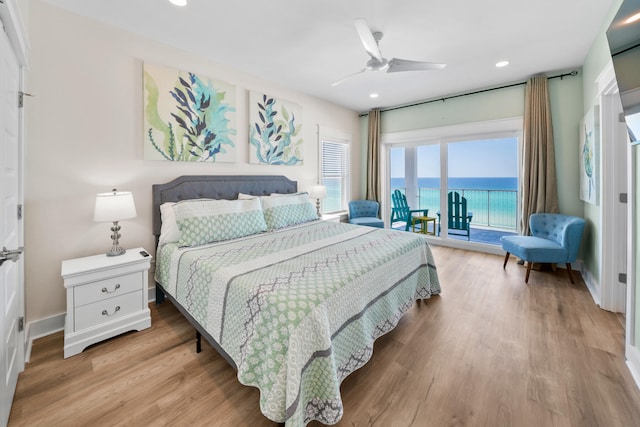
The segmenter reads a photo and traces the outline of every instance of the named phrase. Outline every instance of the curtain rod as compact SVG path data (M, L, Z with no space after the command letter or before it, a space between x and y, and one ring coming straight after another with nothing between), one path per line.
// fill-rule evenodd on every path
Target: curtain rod
M501 86L492 88L484 89L466 93L455 95L429 100L419 102L400 106L392 107L379 110L382 112L386 112L430 103L442 101L443 102L447 100L491 91L509 88L526 84L526 81ZM563 79L565 77L578 75L578 71L573 71L553 76L546 78L549 80L557 78ZM363 113L358 116L363 117L368 116L368 113Z

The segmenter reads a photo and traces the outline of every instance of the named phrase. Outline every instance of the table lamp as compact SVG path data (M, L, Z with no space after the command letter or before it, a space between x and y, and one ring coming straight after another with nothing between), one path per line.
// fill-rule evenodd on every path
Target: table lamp
M316 203L317 211L318 216L321 216L320 207L320 199L322 199L326 197L327 193L326 186L322 185L313 185L309 193L309 196L316 199Z
M107 256L116 256L124 254L126 250L119 246L119 239L121 235L119 232L121 228L117 222L121 220L133 218L137 215L133 197L131 192L118 192L115 188L110 192L96 194L96 199L94 213L94 221L99 222L113 222L111 229L112 246L106 253Z

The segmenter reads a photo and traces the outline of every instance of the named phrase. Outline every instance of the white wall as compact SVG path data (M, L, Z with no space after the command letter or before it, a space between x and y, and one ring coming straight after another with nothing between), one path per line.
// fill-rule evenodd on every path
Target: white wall
M109 224L92 222L95 194L116 188L133 192L138 213L137 218L121 222L122 247L142 246L153 252L153 239L151 227L151 184L165 182L184 174L281 174L298 181L300 189L305 190L317 180L318 166L316 128L318 124L352 133L354 145L352 155L354 171L360 170L360 131L357 113L273 84L194 55L70 13L38 0L33 0L29 8L30 67L26 90L36 96L26 101L26 127L25 240L27 322L31 322L66 312L65 293L60 272L61 260L102 253L111 245ZM237 162L232 164L198 164L143 160L143 101L142 68L143 60L198 73L237 85ZM249 90L258 90L303 105L304 165L291 167L248 164L248 122L247 103ZM354 173L352 189L354 195L358 195L360 184L359 174Z

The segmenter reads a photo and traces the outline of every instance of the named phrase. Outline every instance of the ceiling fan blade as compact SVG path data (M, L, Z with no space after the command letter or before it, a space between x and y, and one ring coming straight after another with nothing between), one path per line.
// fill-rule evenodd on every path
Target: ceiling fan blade
M362 73L366 71L368 69L364 68L359 71L355 73L348 75L339 80L332 83L331 82L331 86L336 86L340 84L346 80L354 76Z
M419 71L422 70L436 70L445 68L447 64L415 61L394 58L389 61L389 66L387 72Z
M354 24L365 49L370 56L377 59L378 61L382 61L382 55L377 43L369 27L364 19L359 18L354 19Z

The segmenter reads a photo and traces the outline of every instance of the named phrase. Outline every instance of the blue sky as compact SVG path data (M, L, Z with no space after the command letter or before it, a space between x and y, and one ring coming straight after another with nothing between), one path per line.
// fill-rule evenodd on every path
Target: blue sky
M517 138L487 140L452 143L448 144L449 177L517 177ZM439 177L440 171L439 165L440 161L439 154L440 145L421 146L417 148L418 177ZM404 177L404 149L391 149L391 177Z

